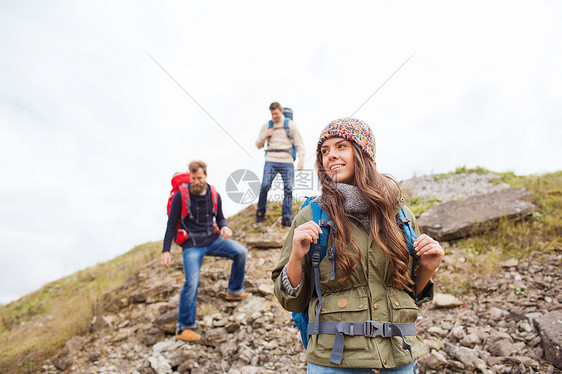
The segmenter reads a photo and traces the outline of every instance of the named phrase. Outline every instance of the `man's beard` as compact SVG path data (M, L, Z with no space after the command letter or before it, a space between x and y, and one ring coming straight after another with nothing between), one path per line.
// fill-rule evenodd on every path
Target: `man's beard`
M192 183L190 187L191 187L191 192L197 195L202 195L206 188L206 184L205 183L197 184Z

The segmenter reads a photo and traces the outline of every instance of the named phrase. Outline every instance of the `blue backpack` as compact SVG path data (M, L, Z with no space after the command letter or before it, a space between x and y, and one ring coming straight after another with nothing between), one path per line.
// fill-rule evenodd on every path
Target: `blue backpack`
M313 215L313 221L320 226L322 231L316 244L311 243L311 248L308 253L313 266L313 275L312 295L318 297L319 301L314 323L309 323L308 308L301 312L292 314L295 324L300 331L302 341L306 350L308 343L308 339L310 335L322 333L335 334L336 338L332 352L331 362L337 364L341 363L343 348L343 335L354 335L351 325L351 334L339 331L345 324L357 324L357 322L339 323L339 326L331 326L332 322L318 322L322 299L320 289L320 277L319 264L327 254L331 264L331 271L330 280L335 280L335 245L333 223L322 209L316 197L310 197L301 205L301 210L310 204ZM367 321L372 325L367 330L374 336L378 335L387 337L396 336L402 337L402 348L409 350L413 360L411 348L404 340L403 335L415 335L415 325L411 323L396 324L388 322L379 322L380 325L375 325L373 321ZM412 278L414 282L414 297L417 297L415 269L417 265L417 256L414 249L413 243L416 239L416 235L403 208L399 211L397 219L406 236L408 249L414 260L412 268ZM332 235L332 247L327 248L328 234Z
M294 160L296 160L297 151L290 131L289 125L289 121L293 119L293 113L292 109L288 108L283 108L283 113L285 117L284 126L287 136L291 142L291 149L282 149L278 150L274 149L266 149L265 153L270 152L286 152L290 153ZM268 129L273 128L273 122L274 121L270 120L268 125Z

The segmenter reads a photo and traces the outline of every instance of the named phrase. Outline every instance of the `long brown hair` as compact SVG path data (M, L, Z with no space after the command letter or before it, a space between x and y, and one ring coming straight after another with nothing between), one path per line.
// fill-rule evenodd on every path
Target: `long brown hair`
M361 192L371 206L369 217L371 234L375 242L382 250L390 261L391 267L390 283L394 288L411 290L412 281L408 273L409 252L404 236L397 224L396 217L399 208L401 192L397 181L393 177L377 172L375 162L362 151L356 143L350 142L353 146L354 164L354 179L353 183ZM351 236L350 223L344 211L345 202L344 198L328 176L322 164L322 154L319 153L316 160L318 175L322 188L321 204L323 209L335 225L335 235L336 249L335 260L337 265L343 272L342 281L348 278L361 261L360 249Z

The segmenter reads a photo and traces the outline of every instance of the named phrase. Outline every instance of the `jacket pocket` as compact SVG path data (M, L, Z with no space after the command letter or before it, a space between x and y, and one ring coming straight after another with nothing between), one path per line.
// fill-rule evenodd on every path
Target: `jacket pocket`
M390 322L399 323L406 323L415 322L418 316L418 308L413 299L405 292L397 291L388 294L389 305L391 306L392 313Z
M321 324L324 321L338 322L347 321L358 321L360 322L368 320L369 316L368 309L368 300L366 296L350 296L339 294L333 294L323 298L319 319ZM365 350L367 344L364 336L344 336L344 351ZM318 348L325 351L331 351L334 343L335 334L320 334L317 338ZM311 314L310 321L314 320L315 316Z

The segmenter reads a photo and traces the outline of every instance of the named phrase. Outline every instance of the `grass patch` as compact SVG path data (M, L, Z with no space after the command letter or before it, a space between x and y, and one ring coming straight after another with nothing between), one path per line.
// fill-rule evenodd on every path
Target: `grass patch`
M255 233L260 232L259 228L254 228L253 225L256 213L256 204L247 207L240 212L233 216L228 218L228 223L235 233L245 232L246 233ZM282 202L269 202L267 206L265 219L261 226L272 226L278 219L279 221L276 225L277 227L281 226L280 218L282 214ZM293 218L297 215L304 200L303 199L293 199Z
M408 199L408 207L417 218L424 212L428 210L437 203L442 201L436 197L432 197L426 200L422 198L418 197L412 197Z
M481 234L458 242L461 247L475 249L477 253L486 254L491 247L499 249L506 257L521 258L536 254L549 253L562 249L562 171L558 172L540 175L522 176L505 176L503 180L514 188L526 188L534 193L534 203L538 206L538 211L527 219L518 221L501 220L498 227Z
M107 262L78 272L72 275L50 283L38 290L0 308L0 372L21 373L35 372L46 359L52 358L70 337L86 333L93 316L101 312L103 296L120 285L129 277L151 260L157 258L161 249L161 241L137 246L130 251Z
M450 263L446 260L452 257L453 251L451 248L445 249L445 260L433 277L437 284L438 288L442 291L458 296L472 292L474 289L474 282L478 279L485 279L496 272L500 264L505 258L504 254L499 250L493 247L488 246L485 252L475 247L455 248L454 263Z
M474 168L467 168L464 166L460 167L457 167L454 171L447 173L434 175L433 177L434 181L438 181L446 179L450 177L455 174L471 174L473 173L483 175L483 174L487 174L494 173L482 167L478 166Z
M517 176L511 173L498 174L504 183L508 183L514 188L526 188L534 193L534 202L538 208L538 212L524 220L514 221L502 219L498 226L483 233L455 241L456 257L464 257L467 261L460 265L456 264L450 269L444 270L435 274L439 287L450 293L457 295L465 294L473 290L473 282L478 278L486 277L499 271L502 262L510 258L525 260L550 255L561 251L562 247L562 171L540 175ZM512 289L513 294L518 295L518 290ZM442 267L447 268L446 263Z

